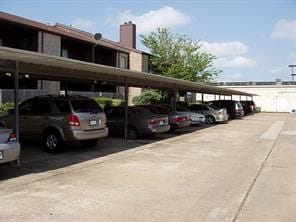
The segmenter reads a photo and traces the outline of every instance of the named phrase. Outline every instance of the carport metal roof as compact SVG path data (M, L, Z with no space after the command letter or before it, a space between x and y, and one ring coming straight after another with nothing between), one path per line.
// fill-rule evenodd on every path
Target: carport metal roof
M210 94L233 95L253 96L254 94L213 86L209 86L202 84L168 77L147 73L118 68L97 64L71 59L34 52L4 47L0 47L0 70L10 72L8 71L15 72L15 62L19 62L19 72L32 75L41 79L58 80L94 80L110 82L120 85L124 85L126 79L128 86L133 87L146 87L168 89L176 89L200 93Z

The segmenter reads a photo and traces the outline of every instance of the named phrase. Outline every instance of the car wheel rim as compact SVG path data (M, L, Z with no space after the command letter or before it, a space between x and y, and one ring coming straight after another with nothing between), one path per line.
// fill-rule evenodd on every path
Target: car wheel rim
M214 122L214 121L213 117L209 116L208 118L207 116L207 123L209 124L213 124Z
M128 138L129 138L133 139L137 137L137 132L135 130L131 129L129 130L128 131Z
M46 145L49 149L53 149L57 147L58 142L56 137L53 135L48 135L46 141Z

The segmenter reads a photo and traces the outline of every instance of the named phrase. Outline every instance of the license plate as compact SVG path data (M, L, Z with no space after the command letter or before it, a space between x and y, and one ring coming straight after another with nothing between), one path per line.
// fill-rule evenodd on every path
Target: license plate
M162 125L165 123L162 121L160 121L159 124Z
M97 125L97 121L95 120L90 120L89 125L90 123L90 127L91 126Z
M1 150L0 152L0 160L4 159L3 158L3 154Z

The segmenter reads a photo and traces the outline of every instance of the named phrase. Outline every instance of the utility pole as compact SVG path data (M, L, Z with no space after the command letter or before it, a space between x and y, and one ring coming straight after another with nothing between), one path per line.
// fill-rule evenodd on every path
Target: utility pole
M294 81L294 77L296 76L296 73L294 73L294 68L296 68L296 65L289 65L289 68L291 68L291 73L292 81Z

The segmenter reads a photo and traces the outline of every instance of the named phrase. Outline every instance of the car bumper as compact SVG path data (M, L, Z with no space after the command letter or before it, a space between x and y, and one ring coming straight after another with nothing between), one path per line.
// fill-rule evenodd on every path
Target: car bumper
M225 116L221 115L217 115L219 116L216 116L216 122L227 122L229 118L228 119L228 115L223 115Z
M171 125L171 129L177 129L187 127L191 125L192 121L183 121L185 122L173 123Z
M0 153L1 151L0 158L0 163L3 163L13 161L17 159L19 157L20 153L20 144L18 143L9 143L7 144L0 144Z
M156 127L150 130L152 130L152 133L161 133L166 132L170 130L170 125L164 125Z
M204 118L198 118L196 119L192 119L192 123L191 124L193 125L202 124L206 122L206 119Z
M66 133L65 134L65 141L79 141L84 140L97 139L105 137L107 137L109 133L108 127L104 128L96 130L89 130L85 131L81 130L75 130L69 131Z

